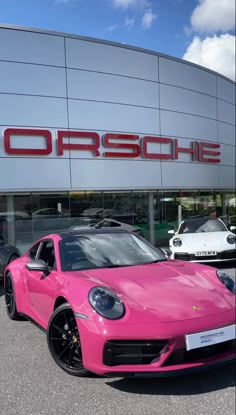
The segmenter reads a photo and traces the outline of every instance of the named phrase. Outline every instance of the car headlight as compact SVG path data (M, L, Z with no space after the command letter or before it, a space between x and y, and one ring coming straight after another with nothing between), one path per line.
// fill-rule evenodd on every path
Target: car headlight
M109 290L105 288L101 287L95 287L90 290L89 295L89 302L96 312L105 317L109 319L114 320L119 319L123 317L125 313L125 308L122 302L118 296Z
M173 245L176 247L180 247L182 244L182 242L180 238L175 238L173 241Z
M235 244L236 242L236 236L234 235L228 235L227 238L227 242L230 244Z
M236 284L232 276L227 273L223 271L219 271L219 269L216 273L219 279L229 290L231 292L234 294L236 294Z

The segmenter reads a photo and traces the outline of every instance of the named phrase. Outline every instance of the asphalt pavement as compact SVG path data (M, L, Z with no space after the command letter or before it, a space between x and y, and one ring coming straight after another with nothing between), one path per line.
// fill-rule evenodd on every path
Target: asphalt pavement
M224 415L235 415L235 392L236 376L235 367L231 365L209 371L205 373L166 379L149 378L144 379L105 378L91 375L87 378L78 378L70 376L56 366L48 351L45 334L33 324L27 321L14 322L9 320L5 311L3 291L2 284L0 287L0 415L112 415L201 415L205 414ZM231 275L235 276L235 269L226 269Z

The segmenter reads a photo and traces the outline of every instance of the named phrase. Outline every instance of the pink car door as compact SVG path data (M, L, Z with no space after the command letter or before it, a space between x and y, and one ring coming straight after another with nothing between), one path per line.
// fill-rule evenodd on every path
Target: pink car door
M37 254L36 259L41 259L49 266L49 272L46 276L42 271L33 271L26 268L25 273L25 279L28 290L29 307L31 308L32 312L32 317L35 317L38 323L46 327L49 319L53 311L54 301L58 289L57 274L57 266L55 258L54 242L50 239L42 241L40 245L39 250Z

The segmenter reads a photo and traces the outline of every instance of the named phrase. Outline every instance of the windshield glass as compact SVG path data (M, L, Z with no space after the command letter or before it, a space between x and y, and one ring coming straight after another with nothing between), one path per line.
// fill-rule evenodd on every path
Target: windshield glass
M104 233L99 234L93 234L75 235L67 237L60 241L59 245L61 261L61 266L63 271L69 271L90 269L128 266L152 263L165 260L164 255L149 244L132 234L126 233Z
M225 225L220 220L214 219L203 218L199 218L197 219L184 221L181 225L178 234L191 233L212 232L216 232L227 231L227 229Z

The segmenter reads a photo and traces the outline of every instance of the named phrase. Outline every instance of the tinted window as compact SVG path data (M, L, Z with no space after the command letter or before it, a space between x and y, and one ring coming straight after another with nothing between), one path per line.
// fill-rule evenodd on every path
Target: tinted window
M62 271L65 271L112 267L118 267L145 264L161 260L165 260L164 256L160 252L150 245L132 234L126 233L110 233L106 234L90 234L74 236L71 236L62 240L59 245L60 249Z
M55 257L54 244L52 240L45 240L47 241L43 241L41 245L40 250L38 257L38 259L42 259L50 268L55 268Z
M200 219L188 220L184 221L180 227L178 234L189 233L212 232L217 232L226 231L227 229L223 222L219 221L221 220L204 218L198 218Z

